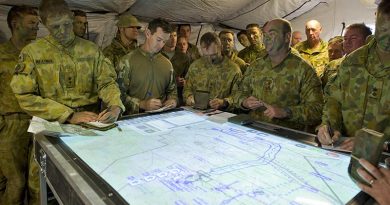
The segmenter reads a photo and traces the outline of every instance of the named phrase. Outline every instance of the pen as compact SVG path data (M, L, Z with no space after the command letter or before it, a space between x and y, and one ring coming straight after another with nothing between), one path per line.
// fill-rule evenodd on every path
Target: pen
M327 121L327 129L329 136L330 134L331 142L331 146L334 147L333 141L332 137L333 138L334 133L332 127L331 129L331 125L329 121Z

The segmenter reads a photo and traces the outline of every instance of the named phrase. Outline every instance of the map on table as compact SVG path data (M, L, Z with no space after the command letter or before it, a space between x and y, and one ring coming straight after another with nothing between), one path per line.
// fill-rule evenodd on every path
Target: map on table
M118 122L120 129L115 128L105 132L98 132L103 136L73 136L61 137L62 141L121 195L130 204L141 205L145 204L150 205L163 204L182 205L279 204L297 205L302 204L344 204L351 200L360 190L350 179L347 172L350 157L345 155L321 149L295 141L249 128L229 123L220 124L209 121L206 117L184 110L141 117Z

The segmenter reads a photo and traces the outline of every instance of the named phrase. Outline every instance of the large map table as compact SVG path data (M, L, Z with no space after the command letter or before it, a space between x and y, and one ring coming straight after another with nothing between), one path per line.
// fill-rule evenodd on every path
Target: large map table
M345 204L352 200L361 190L350 180L347 172L350 156L325 150L309 145L250 128L229 123L220 124L207 120L207 117L184 110L147 116L118 121L119 128L103 132L98 132L99 136L83 136L73 135L61 137L62 142L70 150L98 176L114 189L123 200L130 204L142 205L146 204L151 205L161 204L184 205L273 204L286 204L290 205L311 204Z

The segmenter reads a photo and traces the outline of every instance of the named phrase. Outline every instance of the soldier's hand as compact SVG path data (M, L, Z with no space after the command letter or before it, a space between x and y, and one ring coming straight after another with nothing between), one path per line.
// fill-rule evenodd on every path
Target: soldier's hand
M177 101L174 99L169 99L165 101L163 105L165 106L163 107L168 106L171 108L175 108L177 105Z
M388 191L390 190L390 170L382 167L377 168L366 160L364 159L360 159L359 162L364 168L359 168L357 171L360 176L368 183L371 185L369 186L362 183L358 183L358 185L361 189L363 191L373 197L378 203L382 205L386 204L390 204L390 196Z
M353 137L351 137L343 141L339 147L340 149L349 150L347 151L352 151L352 150L354 146L354 140L355 138Z
M242 102L242 106L248 109L254 110L260 107L264 106L263 103L256 98L252 96L251 96L247 98Z
M269 105L263 102L263 104L266 108L266 109L263 113L265 116L271 119L275 118L282 119L287 117L288 115L288 114L284 109L277 106L275 106Z
M159 99L158 99L153 98L145 101L141 101L140 104L140 108L145 110L146 111L155 110L161 108L162 106L161 100Z
M195 104L194 97L192 94L191 96L189 96L186 100L186 105L191 106L193 106Z
M185 78L177 77L176 78L176 82L178 87L184 87L185 83Z
M111 123L115 122L118 118L121 112L121 108L118 106L112 106L99 113L99 115L97 121L104 123Z
M218 109L223 106L224 100L222 99L216 98L209 101L210 108L211 107L213 109Z
M84 111L86 112L74 112L70 118L66 120L71 124L80 124L86 122L90 122L97 121L98 117L99 116L95 113L91 112Z
M321 144L326 145L330 145L334 143L332 142L335 142L340 139L341 135L341 134L338 130L334 130L333 133L335 133L331 137L328 131L328 126L326 125L322 125L318 130L317 137Z

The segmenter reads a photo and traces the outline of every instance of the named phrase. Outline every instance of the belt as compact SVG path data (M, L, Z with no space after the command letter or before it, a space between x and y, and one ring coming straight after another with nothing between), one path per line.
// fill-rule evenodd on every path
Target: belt
M25 113L8 113L1 115L4 119L18 119L20 120L25 119L29 119L33 118L29 115Z

